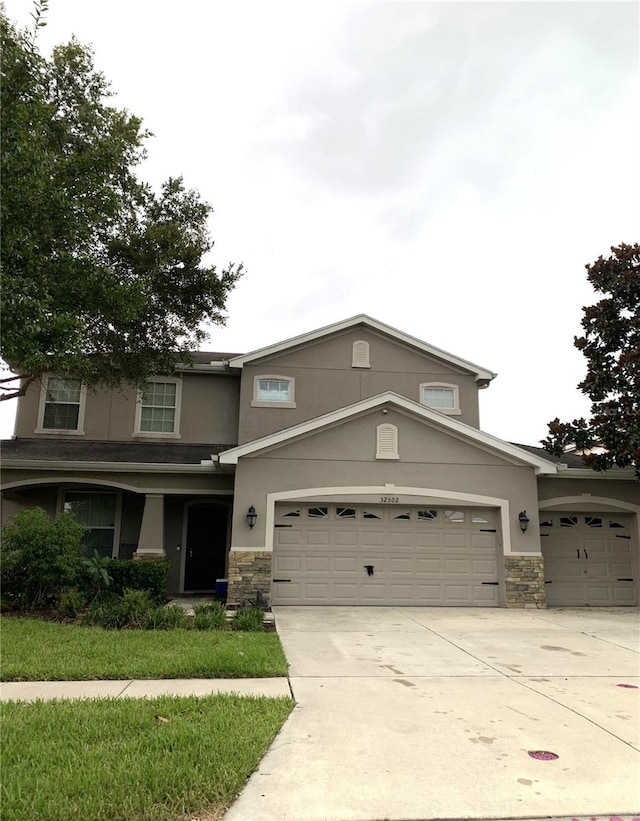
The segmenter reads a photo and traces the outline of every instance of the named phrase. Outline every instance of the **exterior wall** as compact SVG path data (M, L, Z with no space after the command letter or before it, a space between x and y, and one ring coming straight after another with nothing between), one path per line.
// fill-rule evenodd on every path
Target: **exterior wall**
M568 507L575 510L606 510L607 506L614 511L616 501L635 507L640 514L640 484L631 478L627 480L614 479L611 474L605 474L601 477L594 472L592 478L566 478L562 473L552 478L540 478L538 484L540 504L546 508L554 504L554 500L570 498L576 500L569 503L563 501L559 502L560 507Z
M453 417L474 427L479 426L478 389L473 375L367 329L357 328L244 365L240 399L239 443L243 443L389 390L419 402L419 385L426 382L440 382L458 385L462 413ZM252 407L254 378L260 375L278 375L295 378L295 408ZM370 368L352 368L352 346L356 340L368 341L370 346Z
M544 573L544 564L542 556L505 556L505 607L510 608L541 609L546 608L546 599Z
M267 494L305 488L355 487L390 485L425 489L424 498L400 497L400 503L417 504L428 500L430 489L446 492L453 498L460 493L507 500L509 507L509 533L512 553L540 554L536 480L533 467L510 464L504 458L435 429L423 422L394 411L382 415L378 409L348 422L257 456L240 458L236 474L232 546L261 550L267 543L266 521ZM398 425L400 460L378 460L374 459L376 427L382 419ZM246 512L250 505L255 506L259 518L253 531L246 526ZM522 534L518 521L518 513L525 509L531 521L527 532ZM376 496L370 498L359 497L359 501L380 501ZM443 497L438 503L447 504Z
M240 376L236 374L216 374L186 373L182 376L182 392L179 437L180 443L212 443L233 445L237 443ZM59 433L43 434L34 433L37 423L42 384L36 382L29 387L25 396L19 399L15 433L18 438L66 439L127 442L136 441L167 441L165 437L155 438L151 436L135 437L136 390L130 388L118 388L108 391L87 391L85 415L84 435Z
M271 565L272 553L264 551L239 551L230 553L229 563L227 607L236 608L242 606L245 602L267 606L270 604L271 573Z

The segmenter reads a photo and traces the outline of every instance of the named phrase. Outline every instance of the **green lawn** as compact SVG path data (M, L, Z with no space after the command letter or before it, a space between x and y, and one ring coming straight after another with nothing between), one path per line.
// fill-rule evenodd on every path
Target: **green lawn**
M2 718L2 818L8 821L116 821L166 821L191 817L221 818L224 809L235 799L294 705L292 699L270 699L221 695L204 697L71 701L3 703L0 707Z
M277 634L187 630L181 629L162 631L134 630L113 630L58 623L28 618L4 617L0 620L2 649L0 676L3 681L54 680L199 678L231 678L285 676L288 666Z

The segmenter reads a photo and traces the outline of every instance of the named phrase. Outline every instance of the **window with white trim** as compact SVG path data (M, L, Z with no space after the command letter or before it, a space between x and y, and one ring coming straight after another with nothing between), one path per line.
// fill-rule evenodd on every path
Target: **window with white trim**
M257 407L268 407L291 408L295 407L295 380L290 377L271 375L262 375L254 377L254 386L252 406Z
M76 520L86 528L83 538L87 557L92 557L96 549L100 556L111 557L115 555L115 542L119 494L115 493L66 491L64 495L63 508L64 512L73 514Z
M149 380L144 390L139 392L136 410L136 418L135 435L159 437L179 437L179 427L182 381L177 378L154 378Z
M386 423L377 426L376 433L376 459L399 459L398 442L398 430L396 426L392 424Z
M77 378L48 375L43 378L37 427L35 432L47 432L52 431L84 435L84 419L86 396L86 389Z
M358 340L353 343L352 362L352 367L357 368L370 368L369 347L369 343L363 340Z
M459 390L457 385L446 383L422 383L420 386L420 400L421 404L439 411L446 414L456 415L461 413L459 402Z

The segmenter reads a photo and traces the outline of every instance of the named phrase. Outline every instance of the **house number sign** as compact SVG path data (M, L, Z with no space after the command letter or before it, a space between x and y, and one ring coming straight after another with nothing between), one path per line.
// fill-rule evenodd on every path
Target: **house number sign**
M384 504L395 504L399 503L399 497L397 496L381 496L380 498L380 502Z

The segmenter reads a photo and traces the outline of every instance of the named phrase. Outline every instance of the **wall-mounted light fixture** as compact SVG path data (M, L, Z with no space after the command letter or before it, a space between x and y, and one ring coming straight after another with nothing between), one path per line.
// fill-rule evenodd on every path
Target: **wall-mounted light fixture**
M530 520L525 511L521 511L518 517L521 530L524 534L526 531Z
M246 518L247 519L247 523L250 529L251 529L255 526L257 518L257 514L254 506L252 505L248 510Z

